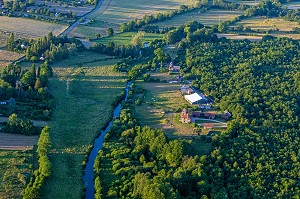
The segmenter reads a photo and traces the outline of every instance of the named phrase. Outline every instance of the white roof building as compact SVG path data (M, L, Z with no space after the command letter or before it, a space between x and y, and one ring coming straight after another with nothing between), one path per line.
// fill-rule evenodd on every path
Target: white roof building
M206 98L197 93L194 93L190 95L184 95L184 97L190 104L194 104L200 102L198 101L205 100L206 102Z

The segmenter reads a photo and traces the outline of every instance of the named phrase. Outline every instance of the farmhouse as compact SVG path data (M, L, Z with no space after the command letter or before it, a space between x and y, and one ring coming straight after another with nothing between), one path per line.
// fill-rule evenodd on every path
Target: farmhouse
M193 111L192 114L193 117L196 118L200 118L201 116L201 112L199 111Z
M181 117L180 121L183 123L190 123L191 121L191 119L188 114L188 110L187 109L183 109L181 113Z
M170 61L169 68L168 66L169 71L175 72L179 72L181 68L180 66L174 66L172 61L171 63Z
M197 93L195 93L188 95L184 95L184 98L191 104L202 104L207 102L207 99L203 96L202 95Z
M210 129L214 128L214 124L210 123L204 123L203 125L204 129Z
M184 85L182 86L181 87L181 94L184 95L189 95L193 93L194 93L193 89L190 88L190 86Z
M211 119L215 119L216 116L215 113L207 112L205 112L204 115L205 118Z

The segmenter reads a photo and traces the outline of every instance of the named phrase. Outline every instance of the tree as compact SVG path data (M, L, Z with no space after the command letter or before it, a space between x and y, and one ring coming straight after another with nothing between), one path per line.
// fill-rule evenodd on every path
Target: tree
M7 48L9 51L13 51L14 45L13 46L14 40L14 33L11 33L9 37L8 37L6 42Z
M101 34L99 33L98 33L95 35L97 39L101 38Z
M132 45L134 45L136 47L143 47L144 41L145 41L144 36L145 36L145 32L141 31L138 32L138 33L133 36L132 37L131 41Z
M106 30L106 34L109 36L113 36L114 35L114 31L113 28L107 28Z

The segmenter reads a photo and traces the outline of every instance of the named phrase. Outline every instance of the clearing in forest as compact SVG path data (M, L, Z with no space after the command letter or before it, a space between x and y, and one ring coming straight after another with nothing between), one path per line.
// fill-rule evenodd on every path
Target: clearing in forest
M192 145L194 153L200 155L205 154L209 151L211 144L204 142L202 138L194 131L196 129L190 124L185 124L180 122L180 113L182 109L187 107L190 111L194 106L189 105L186 101L181 95L179 90L181 86L180 84L173 84L162 82L157 83L149 82L138 81L136 84L137 88L141 88L145 90L144 96L139 95L135 95L135 100L142 98L142 103L139 105L135 104L135 115L142 126L149 126L153 128L163 129L167 136L171 139L175 139L182 138L186 139L191 140ZM152 73L150 77L157 78L163 81L164 80L168 81L174 78L176 76L171 76L166 73Z
M50 66L54 69L54 77L49 79L49 88L56 101L56 105L53 109L52 119L49 123L51 130L50 134L53 150L49 157L52 164L52 176L47 181L45 185L43 198L79 198L82 196L84 187L82 179L83 172L83 168L82 164L86 157L88 150L96 136L111 118L113 109L112 102L124 91L126 83L126 77L122 74L113 71L113 65L120 60L111 58L111 57L90 52L81 52L76 56Z
M196 10L183 14L175 16L173 18L160 22L154 24L154 25L158 25L160 27L170 27L172 26L177 27L184 24L188 21L194 20L208 26L217 25L219 22L233 20L234 18L239 16L243 14L243 12L239 11L224 10L218 9L212 9L202 13L198 10Z

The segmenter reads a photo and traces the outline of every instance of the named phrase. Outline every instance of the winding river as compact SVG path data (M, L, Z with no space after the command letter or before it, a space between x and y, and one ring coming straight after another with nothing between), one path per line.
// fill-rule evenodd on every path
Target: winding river
M93 166L98 153L102 148L102 146L104 141L104 137L111 127L113 122L113 119L119 116L122 106L121 102L114 110L113 113L113 118L106 127L105 130L101 131L100 135L95 140L93 148L89 155L88 160L86 164L85 171L83 178L86 189L85 195L85 199L94 199L94 191L95 193L94 184L94 177ZM131 82L128 82L125 89L126 93L124 101L125 100L127 102L129 89Z

